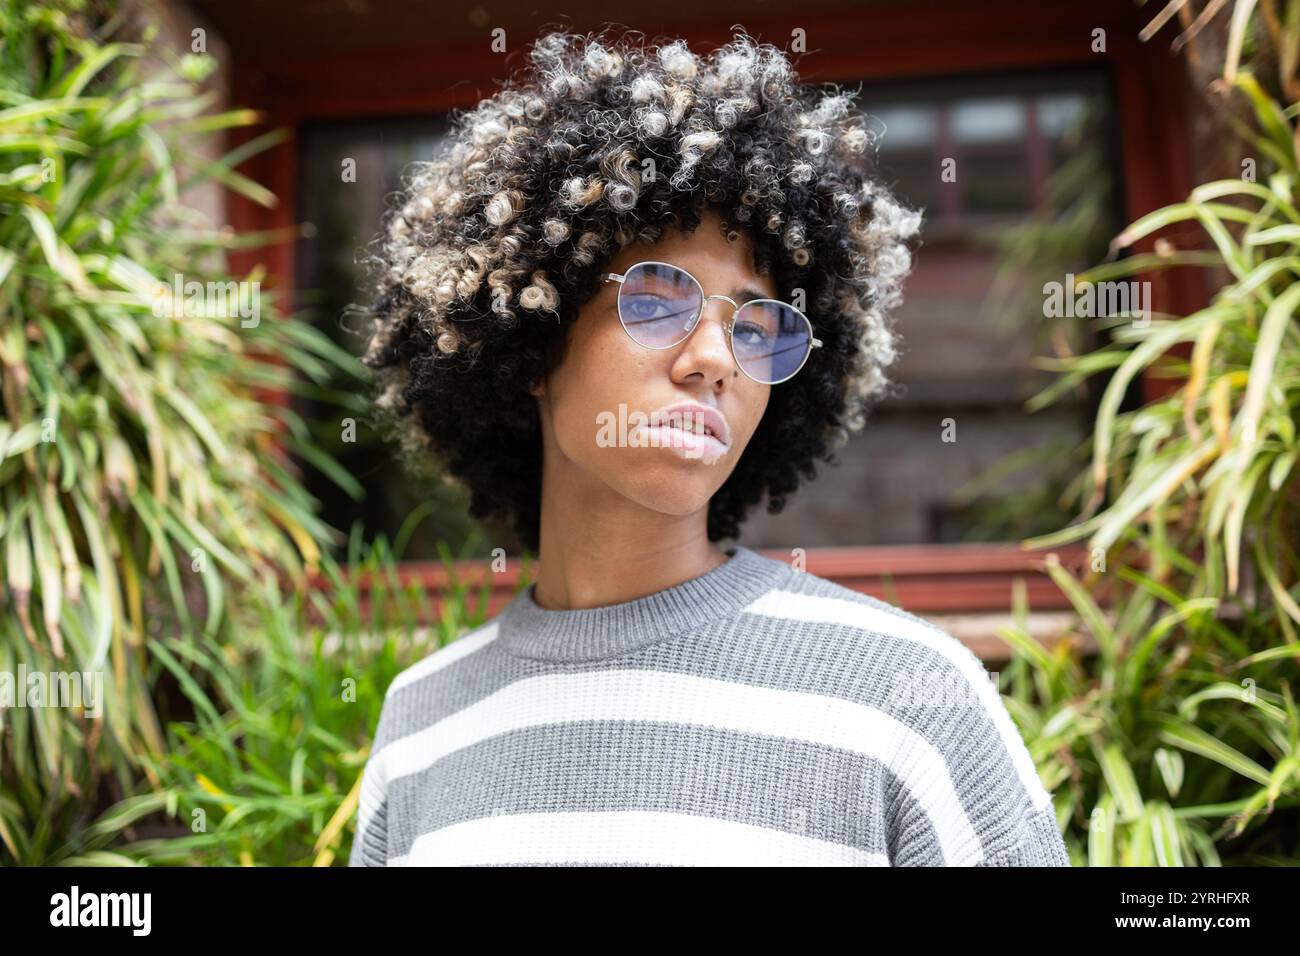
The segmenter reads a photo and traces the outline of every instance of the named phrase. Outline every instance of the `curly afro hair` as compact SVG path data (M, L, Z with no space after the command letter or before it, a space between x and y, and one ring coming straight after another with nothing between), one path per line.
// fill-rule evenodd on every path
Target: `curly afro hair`
M526 549L539 550L542 447L537 402L527 389L562 361L568 327L600 286L598 274L616 251L637 240L653 243L670 227L693 233L706 209L717 210L731 239L744 229L754 242L756 271L772 277L785 300L801 295L823 345L796 377L773 388L765 415L733 472L709 502L708 539L736 538L747 511L767 493L769 513L779 513L802 477L815 478L815 460L836 463L835 450L864 425L867 408L894 388L884 371L896 358L896 339L887 321L912 262L907 242L920 228L920 213L902 206L874 176L876 135L847 92L801 84L786 54L741 32L704 57L679 40L646 45L639 35L543 33L528 50L528 63L473 109L453 113L450 138L431 161L414 164L375 241L374 329L363 361L375 372L377 417L401 440L409 462L434 461L469 490L472 516L507 518Z

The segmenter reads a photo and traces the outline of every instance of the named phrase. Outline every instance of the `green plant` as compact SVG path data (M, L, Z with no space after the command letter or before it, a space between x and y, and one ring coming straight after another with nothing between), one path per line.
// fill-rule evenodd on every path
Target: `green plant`
M200 85L214 64L208 55L177 57L147 34L137 42L106 42L120 24L99 22L83 3L67 0L40 5L0 0L0 397L0 558L3 562L0 671L101 673L103 718L87 719L83 709L49 706L0 710L0 858L28 863L83 859L151 805L147 800L116 807L96 823L95 812L136 789L139 755L159 756L166 750L155 702L153 648L185 646L222 631L231 591L283 573L302 578L331 536L289 463L292 453L323 461L306 440L305 424L268 395L292 393L342 367L363 375L360 365L305 323L278 313L274 295L260 288L261 273L230 276L227 252L286 238L216 230L182 201L193 188L213 182L269 206L276 198L235 170L239 163L282 138L274 132L253 139L215 160L201 154L213 137L258 119L251 111L207 114L214 97Z
M1092 462L1080 520L1064 530L1024 542L1038 548L1087 538L1093 560L1080 580L1049 560L1048 569L1078 612L1078 623L1051 652L1030 639L1022 620L1000 632L1017 654L1006 675L1007 701L1058 800L1058 816L1077 862L1132 865L1292 863L1300 854L1295 811L1300 802L1300 729L1293 689L1300 620L1300 486L1295 471L1300 383L1300 165L1296 119L1300 104L1283 107L1237 64L1250 27L1282 42L1280 89L1296 94L1294 51L1300 50L1300 2L1292 0L1281 18L1270 2L1253 22L1254 3L1240 1L1233 10L1224 79L1250 106L1255 128L1240 127L1267 179L1218 180L1196 188L1186 201L1150 213L1128 227L1114 243L1126 248L1176 223L1195 223L1209 239L1214 264L1229 278L1207 307L1185 317L1139 319L1135 313L1112 317L1112 343L1092 354L1044 362L1062 376L1032 403L1038 408L1098 371L1111 370L1094 427ZM1169 250L1096 266L1079 280L1100 282L1194 260ZM1143 371L1182 380L1173 392L1132 411L1119 411L1126 387ZM1085 630L1097 641L1097 655L1084 657L1075 638ZM1105 588L1112 602L1106 610L1092 592Z
M453 577L436 618L420 585L400 583L396 565L419 513L408 519L393 549L380 534L372 544L362 544L359 523L354 529L345 566L323 559L327 587L302 598L269 585L245 605L248 621L231 644L197 647L173 639L157 642L155 651L194 705L194 720L169 724L166 759L150 761L151 771L158 777L168 818L179 818L173 835L124 843L115 851L121 858L156 864L249 865L329 865L347 862L362 770L387 686L401 670L484 621L490 581L475 589ZM455 557L444 551L442 562L455 575ZM364 575L373 583L364 596L358 584ZM157 794L140 797L157 811Z
M1049 559L1049 570L1079 612L1080 622L1048 651L1027 633L1022 587L1017 597L1017 623L999 630L1017 655L1000 675L1007 706L1019 724L1046 785L1055 793L1058 818L1075 864L1143 866L1166 865L1221 865L1225 856L1235 863L1291 863L1295 857L1294 819L1268 820L1270 814L1300 806L1296 782L1298 717L1286 662L1248 653L1249 648L1267 642L1265 625L1257 617L1236 628L1216 619L1217 598L1184 596L1152 577L1127 566L1116 569L1115 601L1105 612L1080 581ZM1084 629L1097 639L1098 654L1085 656L1079 650Z

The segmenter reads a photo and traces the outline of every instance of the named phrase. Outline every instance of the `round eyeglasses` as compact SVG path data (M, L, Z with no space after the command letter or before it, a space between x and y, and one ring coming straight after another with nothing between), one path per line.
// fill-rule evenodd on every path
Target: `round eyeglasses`
M733 358L746 376L762 384L777 384L793 377L804 366L812 350L824 344L813 336L812 322L800 311L780 300L756 298L739 305L724 294L705 296L698 280L686 270L665 262L647 261L633 264L624 274L601 273L601 280L620 282L617 304L621 324L629 336L642 347L661 350L680 344L692 334L709 299L727 300L735 311L725 327Z

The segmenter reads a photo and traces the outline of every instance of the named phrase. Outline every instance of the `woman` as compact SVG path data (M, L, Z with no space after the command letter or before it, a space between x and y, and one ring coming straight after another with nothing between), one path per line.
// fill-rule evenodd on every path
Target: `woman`
M380 382L379 400L414 461L436 458L470 490L473 515L504 515L541 562L537 580L492 620L404 671L388 690L365 775L351 864L642 864L1069 865L1051 804L1022 740L978 659L951 636L904 611L738 545L720 549L765 494L772 512L863 423L867 408L890 387L883 371L895 356L886 313L897 304L919 219L871 177L872 131L845 94L801 86L782 51L741 34L705 58L685 46L550 33L532 45L529 71L457 118L448 147L415 175L387 219L379 249L374 338L366 358Z

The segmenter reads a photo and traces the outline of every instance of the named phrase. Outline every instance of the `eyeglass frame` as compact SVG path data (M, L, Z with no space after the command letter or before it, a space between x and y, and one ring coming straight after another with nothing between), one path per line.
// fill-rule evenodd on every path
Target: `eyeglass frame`
M806 314L789 303L777 299L757 298L738 304L731 298L722 294L704 295L702 285L696 277L684 268L675 264L656 260L644 260L632 264L622 275L608 272L600 273L601 281L617 281L621 290L627 274L637 267L651 265L667 266L681 272L693 281L700 292L701 302L699 313L693 320L693 324L681 338L665 346L648 346L636 339L628 328L621 311L621 293L616 305L621 325L629 338L642 348L662 351L676 347L689 339L700 325L710 299L722 299L731 304L734 310L723 328L727 334L729 349L738 369L754 382L767 385L781 384L793 378L806 364L814 349L823 346L823 342L815 337L813 324ZM807 325L810 344L797 368L787 376L774 382L763 382L747 372L735 352L733 331L736 316L741 309L751 304L770 302L789 308L802 318Z

